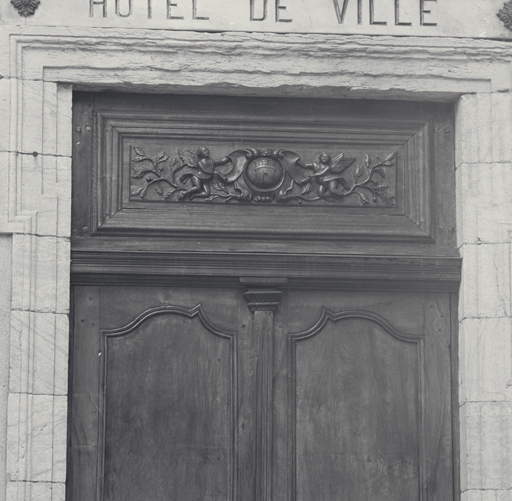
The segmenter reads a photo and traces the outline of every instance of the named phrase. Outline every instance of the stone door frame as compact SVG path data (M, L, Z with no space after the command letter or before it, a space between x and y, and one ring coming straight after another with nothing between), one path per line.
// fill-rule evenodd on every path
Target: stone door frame
M38 28L4 27L0 33L1 46L8 47L9 57L0 62L0 117L0 160L4 173L0 189L0 232L13 233L12 296L7 461L7 500L64 501L66 468L70 258L72 89L241 95L455 101L458 244L464 261L459 310L461 485L464 500L478 499L471 494L488 489L499 490L512 489L505 432L511 417L510 253L512 206L508 187L512 180L511 46L504 42L467 39L433 39L389 37L178 32L105 28ZM503 435L492 435L493 428L499 426Z

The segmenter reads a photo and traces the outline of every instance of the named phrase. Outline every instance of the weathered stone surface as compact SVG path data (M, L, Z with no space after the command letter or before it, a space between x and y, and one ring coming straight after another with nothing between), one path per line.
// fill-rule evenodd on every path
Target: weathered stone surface
M69 241L65 239L52 237L41 237L30 235L14 235L13 240L17 252L13 254L13 275L18 279L13 281L12 300L13 309L20 310L62 313L67 314L69 310L69 281L70 247ZM30 277L30 281L25 281L26 276Z
M64 362L68 352L68 334L69 328L67 315L60 315L52 313L39 313L15 310L11 315L11 349L10 376L9 385L11 392L18 392L48 395L66 395L67 389L64 379L65 365L57 367L56 361Z
M19 170L19 155L14 152L0 152L0 164L2 172L5 176L5 182L0 184L0 221L0 232L5 233L34 233L36 222L33 214L22 211L16 202L19 197L18 189L19 183L17 177Z
M55 350L54 373L54 385L53 394L58 395L67 395L68 387L68 368L69 346L69 319L68 315L57 314L59 315L55 315Z
M479 319L469 318L462 321L459 328L460 380L459 398L461 402L476 401L482 402L487 401L505 401L507 397L507 389L511 381L512 371L512 323L508 317L499 318Z
M26 499L25 494L29 486L24 482L15 482L11 481L7 483L6 490L6 499L14 501L23 501Z
M7 499L10 501L53 501L52 495L54 487L54 484L43 482L9 482L7 485Z
M461 477L462 491L471 490L506 490L512 488L512 476L510 472L512 468L512 403L508 402L500 403L488 403L467 403L461 406L460 412L461 422Z
M29 496L30 501L43 500L48 500L52 499L52 483L42 483L38 482L32 484L31 487L30 498Z
M2 200L2 203L0 203L0 232L2 229L2 225L5 229L9 225L10 227L9 218L9 183L0 184L0 200ZM8 174L10 165L11 159L14 155L12 153L4 152L0 151L0 170Z
M35 395L11 393L9 397L8 435L8 451L18 450L18 454L8 454L7 472L11 481L22 481L51 482L53 478L62 482L65 469L66 416L64 410L67 406L67 397L55 397L51 395Z
M32 379L33 373L29 365L29 350L31 329L33 328L30 324L33 315L29 312L13 310L11 314L10 339L10 360L9 389L11 393L18 393L22 391L28 391L29 383Z
M0 78L0 116L4 117L0 122L0 152L6 151L10 151L10 143L9 145L10 136L11 114L11 102L10 97L11 79L7 78Z
M31 235L13 234L13 245L12 274L13 279L12 288L12 302L11 306L13 310L34 310L32 294L30 290L30 285L33 279L30 267L33 262L35 267L35 256L33 250L34 242L37 237Z
M53 401L53 441L52 445L53 449L52 482L65 484L66 479L66 467L67 463L66 459L67 439L68 400L66 396L56 396ZM58 495L54 492L54 496Z
M69 282L70 274L70 257L71 247L68 239L59 238L56 242L57 258L56 277L55 284L56 282L55 311L57 313L62 313L68 316L70 309L70 286Z
M463 164L456 171L457 189L457 232L459 245L472 244L507 243L511 241L510 236L512 229L512 199L510 195L510 188L512 181L512 163L501 163Z
M0 501L5 501L6 467L5 461L6 455L7 421L7 400L9 385L9 370L10 352L9 348L10 340L9 334L10 328L10 296L11 274L11 253L12 237L5 235L0 235Z
M512 143L506 140L507 134L511 133L510 115L512 111L510 92L505 92L496 92L462 95L457 103L456 126L457 133L456 162L457 167L463 164L477 164L505 162L509 162L512 157ZM506 77L508 87L510 87L510 75ZM495 81L491 87L496 86ZM488 134L490 129L493 134Z
M18 214L32 218L33 228L27 232L42 236L70 237L71 175L71 158L67 156L39 155L12 153L0 153L0 160L6 171L11 170L18 179L4 187L5 192L17 186L21 188L19 195L23 202L17 210ZM12 214L15 209L7 204L1 204L4 219L12 219ZM6 201L15 197L11 191L6 194Z
M6 470L9 481L17 481L27 478L27 460L31 460L31 454L27 446L30 430L28 426L27 417L32 415L32 410L30 406L31 400L31 395L10 392L8 398L7 443L7 466Z
M496 490L486 491L476 490L466 491L467 492L462 493L461 501L512 501L512 491L508 490Z
M39 80L25 80L22 85L23 101L23 105L21 108L21 121L24 126L17 130L21 136L21 147L16 149L17 152L30 154L34 153L41 154L42 152L43 123L44 117L42 113L43 107L43 96L44 82Z
M456 126L457 133L456 136L456 166L466 163L483 163L492 161L492 135L485 132L492 128L492 97L491 93L481 93L461 96L457 103Z
M45 82L43 87L44 91L44 109L49 111L43 115L43 151L45 155L71 156L72 142L71 114L70 114L72 99L72 88L68 85L58 85L52 82Z
M52 486L52 496L51 501L65 501L65 483L53 483ZM509 500L505 500L503 501L507 501Z
M51 481L53 471L53 436L55 424L53 413L53 405L54 397L50 395L32 395L32 419L29 425L30 429L29 435L30 439L31 455L30 462L27 469L27 475L24 479L19 477L17 479L37 481Z
M503 80L510 82L508 47L506 43L481 41L380 37L374 38L362 36L344 37L325 35L283 35L248 33L223 33L173 32L150 30L133 31L126 29L113 29L109 30L78 28L74 31L74 37L69 37L69 30L56 28L17 28L2 29L4 39L18 45L23 58L18 61L15 57L9 70L12 77L34 80L81 82L88 71L102 67L104 75L95 71L94 81L99 84L116 80L125 85L125 89L138 84L154 87L167 84L169 89L184 81L193 88L207 83L206 79L194 78L199 75L224 74L224 79L215 78L212 83L229 82L235 77L246 85L264 88L273 87L273 82L286 73L301 77L301 81L292 92L296 94L309 81L320 90L329 84L338 89L347 85L352 91L361 89L360 82L368 81L368 87L379 88L379 82L374 80L372 86L367 75L379 76L389 99L410 88L418 92L432 93L439 96L453 91L455 96L471 92L490 92L502 86ZM57 43L41 45L32 41L39 36L45 36ZM253 84L250 80L260 74L267 77L267 82ZM148 67L147 58L151 52L159 63ZM163 79L166 72L175 73L176 83ZM227 66L223 54L227 51L233 57ZM457 78L453 78L452 63L457 64ZM128 50L131 56L125 59L117 57ZM347 77L337 84L335 77L341 74ZM397 84L394 75L400 75L406 79ZM405 66L398 60L406 55L408 60ZM443 81L432 89L432 84L440 77ZM153 72L154 78L141 78ZM168 56L163 58L163 50L167 50ZM144 51L140 42L146 40ZM309 63L314 57L314 67ZM425 98L416 94L415 99Z
M462 246L460 250L463 261L463 268L459 314L459 318L496 317L510 316L511 311L510 262L510 244L485 244L467 244Z
M512 142L506 140L506 137L512 135L512 123L510 119L512 112L512 97L510 93L510 88L505 92L493 92L492 97L492 127L493 133L492 137L493 143L493 151L492 160L495 162L510 162L512 155Z

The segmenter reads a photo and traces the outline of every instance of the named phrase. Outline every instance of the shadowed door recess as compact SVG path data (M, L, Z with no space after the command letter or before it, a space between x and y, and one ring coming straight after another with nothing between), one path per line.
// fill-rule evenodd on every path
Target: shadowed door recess
M147 103L128 118L126 104L137 99L77 96L75 121L94 124L96 133L75 148L75 166L89 169L74 176L89 188L75 199L73 254L74 304L72 346L68 499L74 501L336 501L457 501L456 395L452 376L456 373L455 294L460 266L449 230L432 225L442 208L447 228L453 220L448 207L435 207L439 181L429 169L443 167L432 160L448 139L433 136L438 121L447 120L445 111L435 116L411 105L394 118L395 136L372 124L390 108L375 106L356 118L351 104L345 110L360 121L356 132L331 138L342 125L333 122L329 109L342 105L297 101L323 114L322 129L296 117L283 103L274 105L267 118L279 111L306 137L307 126L316 133L298 154L285 126L274 123L286 148L263 149L261 143L273 139L252 123L241 141L257 143L252 150L230 139L233 112L258 114L253 100L227 100L224 120L207 113L202 129L190 108L185 115L178 98L172 112ZM384 195L364 202L373 185L374 169L392 170ZM175 164L167 153L155 151L164 138L184 145ZM208 153L197 149L194 133L210 140ZM246 236L238 217L254 223L256 236ZM153 123L158 113L170 113L167 128ZM315 162L297 160L309 148L319 157ZM188 236L177 221L182 216L193 229ZM283 235L272 234L271 225L277 217ZM420 189L407 184L412 178L423 179ZM338 218L331 226L322 223L330 213ZM350 152L336 155L331 143ZM300 234L297 218L302 218L306 236ZM417 130L422 139L406 146ZM228 152L222 160L216 153L225 147ZM162 183L171 186L167 201ZM427 199L413 207L416 195ZM206 108L219 106L205 98ZM350 218L363 224L357 231ZM154 199L141 197L144 188ZM180 121L179 133L171 128Z

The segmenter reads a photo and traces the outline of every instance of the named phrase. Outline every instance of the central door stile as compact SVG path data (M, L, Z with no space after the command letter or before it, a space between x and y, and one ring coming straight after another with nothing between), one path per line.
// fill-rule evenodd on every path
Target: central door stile
M270 280L244 277L239 280L249 287L244 296L253 315L251 333L255 341L256 349L256 472L255 501L272 501L272 480L273 434L273 373L274 345L274 312L277 310L282 293L276 286L286 284L286 279Z

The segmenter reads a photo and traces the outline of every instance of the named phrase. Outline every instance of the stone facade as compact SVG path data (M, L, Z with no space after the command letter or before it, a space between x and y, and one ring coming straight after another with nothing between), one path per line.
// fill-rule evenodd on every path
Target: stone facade
M6 471L5 466L7 431L7 407L9 372L9 330L10 318L11 270L11 237L7 235L0 235L0 282L2 285L0 288L0 466L0 500L5 501L5 489Z
M0 363L9 355L9 392L1 391L6 376L0 367L0 500L63 501L65 497L69 307L71 164L71 109L73 89L277 96L427 100L444 100L456 102L456 154L458 241L464 264L459 306L460 400L460 479L463 501L512 501L512 324L511 320L512 162L512 52L507 41L443 38L344 36L314 34L210 33L105 27L47 27L5 24L0 30L0 117L0 164L1 168L0 201L1 263L9 261L9 248L12 244L12 268L5 266L13 280L0 280L1 298L9 293L11 301L9 341L3 333L0 316ZM5 409L7 413L6 460L3 464Z

